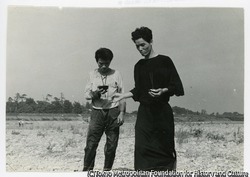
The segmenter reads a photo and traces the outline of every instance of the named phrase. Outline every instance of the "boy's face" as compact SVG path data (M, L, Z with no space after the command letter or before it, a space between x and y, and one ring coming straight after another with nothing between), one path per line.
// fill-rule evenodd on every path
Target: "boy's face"
M99 70L101 73L105 73L109 71L109 66L111 62L110 60L104 60L100 58L99 58L97 63L99 68Z
M134 41L134 42L138 51L142 54L141 55L145 57L150 55L150 53L152 49L152 45L153 44L149 43L142 38L140 38Z

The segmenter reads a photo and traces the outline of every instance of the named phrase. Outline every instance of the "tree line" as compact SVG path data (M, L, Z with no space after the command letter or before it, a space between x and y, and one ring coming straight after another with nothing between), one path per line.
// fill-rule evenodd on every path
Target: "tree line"
M205 109L202 109L199 113L199 111L194 112L194 111L184 108L178 107L179 106L175 106L172 108L174 113L177 115L204 115L216 117L240 117L244 115L237 112L225 112L221 114L217 112L215 114L214 112L210 114L209 115Z
M36 101L32 98L29 97L25 94L16 93L14 97L9 97L6 103L6 113L72 113L77 114L88 113L91 108L91 104L87 102L86 105L81 104L78 102L74 101L73 103L65 98L62 92L59 97L54 97L50 94L47 94L43 100L40 100ZM172 107L172 108L175 115L185 115L183 116L192 115L204 115L216 117L226 117L230 118L235 117L243 117L243 114L241 114L237 112L225 112L221 114L217 113L214 113L208 114L206 110L202 109L199 113L199 111L194 112L194 111L176 106ZM128 114L137 114L137 110L132 112Z
M9 97L6 103L6 113L68 113L81 114L85 112L88 112L91 107L91 106L87 101L86 105L83 105L78 102L74 101L73 103L65 98L63 94L64 93L61 93L59 99L58 97L54 97L50 94L47 94L45 98L43 100L39 100L35 101L34 99L29 97L25 94L16 93L14 97Z

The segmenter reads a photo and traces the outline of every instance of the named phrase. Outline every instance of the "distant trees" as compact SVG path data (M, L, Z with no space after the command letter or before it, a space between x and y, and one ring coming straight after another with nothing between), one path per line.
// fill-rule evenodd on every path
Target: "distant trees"
M201 114L197 111L198 112L194 112L185 108L177 107L179 106L176 106L172 107L174 113L178 115L198 115Z
M16 104L12 98L10 97L9 97L7 102L6 105L6 112L15 112L16 108Z
M72 113L73 107L72 103L68 100L65 100L63 103L63 109L64 113Z
M52 105L51 103L44 101L37 101L36 110L35 112L40 113L49 113L53 112Z
M32 98L28 98L26 94L24 94L16 93L14 97L15 98L9 97L6 103L6 113L73 113L80 114L86 112L90 109L91 105L89 103L85 105L87 106L82 105L78 102L71 103L69 100L65 99L62 93L61 92L60 98L56 97L55 96L52 100L52 95L48 93L44 99L45 100L38 100L36 101Z
M175 115L186 116L198 115L210 117L223 118L228 118L232 120L242 120L244 119L244 115L237 112L225 112L221 114L217 113L219 112L208 114L207 111L204 109L202 109L199 113L198 111L194 112L185 108L177 107L179 106L176 106L172 107L172 108Z
M72 111L77 114L81 114L82 112L82 107L80 103L78 102L74 102L73 105ZM85 105L85 109L88 109L86 107Z
M202 109L201 112L202 115L206 115L207 113L208 112L204 109Z
M232 112L234 113L230 112L224 112L223 114L218 117L223 117L227 118L231 120L244 120L244 115L237 112Z
M46 113L69 113L80 114L89 112L92 106L91 103L87 102L86 105L82 105L78 102L71 102L64 97L63 93L60 93L60 97L54 97L50 94L48 94L42 99L44 100L39 100L35 101L34 99L29 97L25 94L16 93L13 98L9 97L6 103L6 113ZM209 117L224 118L228 118L232 120L244 120L244 115L237 112L225 112L222 114L217 113L219 112L208 114L207 112L204 108L199 112L200 111L195 111L195 112L185 108L177 107L179 106L175 106L173 107L172 107L174 114L177 115L188 117L189 116L200 115L204 117L211 116ZM137 110L127 114L130 114L134 116L137 114Z

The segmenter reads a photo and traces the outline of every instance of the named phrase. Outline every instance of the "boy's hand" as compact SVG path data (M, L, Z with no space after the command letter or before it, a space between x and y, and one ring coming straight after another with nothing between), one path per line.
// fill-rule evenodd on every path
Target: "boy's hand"
M117 122L119 126L123 125L124 121L124 112L120 112L120 113L117 119Z
M93 101L94 100L99 99L101 97L101 93L97 90L95 91L91 91L91 96Z
M97 91L101 94L103 94L107 92L108 91L102 88L97 88Z

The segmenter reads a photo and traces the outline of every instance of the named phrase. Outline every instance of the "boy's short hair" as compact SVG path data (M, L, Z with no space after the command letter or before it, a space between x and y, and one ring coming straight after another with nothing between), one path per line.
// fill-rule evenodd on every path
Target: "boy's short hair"
M150 29L147 27L143 27L145 26L139 28L135 28L137 29L131 33L132 37L132 39L135 43L135 40L139 39L140 38L141 38L148 42L149 43L151 42L152 38L153 38L151 29Z
M104 60L107 60L112 61L113 57L113 54L111 50L107 48L102 48L98 49L95 53L95 58L97 63L100 58Z

